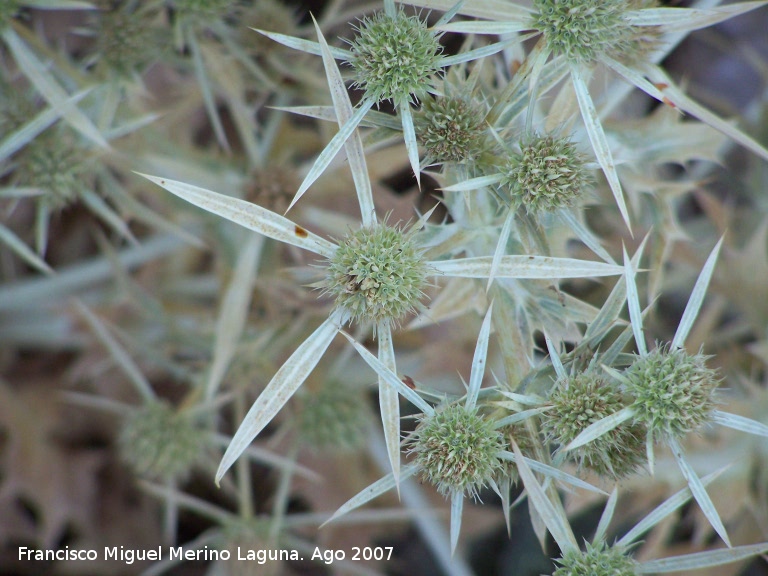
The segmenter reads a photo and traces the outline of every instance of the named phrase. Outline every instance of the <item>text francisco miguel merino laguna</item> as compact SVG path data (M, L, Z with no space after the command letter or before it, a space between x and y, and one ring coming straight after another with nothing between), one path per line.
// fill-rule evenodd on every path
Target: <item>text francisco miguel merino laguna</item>
M217 561L240 560L255 561L261 564L271 561L298 560L302 559L296 550L258 549L259 550L237 548L236 553L232 553L226 549L222 550L205 547L198 549L184 549L184 547L161 546L149 549L130 549L123 546L115 547L104 547L102 555L96 549L71 549L67 547L56 550L45 550L30 548L21 546L19 550L19 560L40 561L94 561L99 559L120 561L129 565L137 561L159 561L167 559L185 561ZM322 550L315 550L319 555L322 560Z

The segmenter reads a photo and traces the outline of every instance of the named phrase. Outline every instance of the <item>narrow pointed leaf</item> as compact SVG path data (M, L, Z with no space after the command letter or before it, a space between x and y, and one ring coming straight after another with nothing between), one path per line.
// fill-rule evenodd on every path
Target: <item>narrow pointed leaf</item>
M491 326L491 321L493 302L489 306L483 321L480 332L478 337L473 359L465 407L469 410L474 409L477 401L485 370L487 359L487 355Z
M54 274L53 269L39 256L20 239L15 233L5 226L0 223L0 241L6 245L28 264L39 271L48 274Z
M210 80L206 71L201 48L194 33L188 29L188 35L187 42L191 50L195 76L203 98L203 103L215 135L217 140L224 150L230 151L231 149L225 133Z
M373 104L373 100L363 100L359 105L356 111L331 140L326 147L319 155L314 164L306 176L290 205L289 210L304 194L307 190L320 176L325 170L360 123Z
M635 280L635 269L624 247L625 276L627 292L627 301L632 329L640 355L647 356L648 352L642 324L642 315L637 287Z
M463 63L488 57L501 51L514 44L522 43L528 37L522 36L499 42L450 56L440 58L440 65L447 67Z
M74 128L99 146L105 148L109 146L102 134L89 118L74 105L72 97L55 81L53 76L46 67L16 33L11 26L6 26L0 33L13 54L19 68L51 106L55 110Z
M205 392L205 398L209 401L213 399L217 392L231 361L235 354L237 345L243 332L248 314L248 309L253 291L253 285L260 259L264 242L264 235L249 235L239 254L231 281L224 295L216 324L213 357L207 381Z
M743 2L706 9L665 7L641 9L627 12L625 17L633 26L660 26L663 32L687 32L711 26L734 17L766 5L766 0Z
M150 401L154 400L156 396L149 382L125 349L110 333L108 329L100 319L87 307L80 300L75 299L74 304L80 314L84 318L99 340L107 349L115 362L132 383L137 391L145 400Z
M490 289L502 258L506 252L507 244L515 218L515 210L509 209L505 220L501 229L494 253L486 287L486 291L487 293Z
M615 486L607 502L598 524L593 540L594 543L606 541L605 540L608 528L612 520L618 499L618 486Z
M286 218L261 207L243 200L177 181L148 175L136 172L139 174L179 197L194 205L273 239L299 247L328 258L334 254L336 246L328 241L308 231Z
M567 374L562 363L556 348L553 343L549 336L545 332L545 340L549 354L550 358L558 379L566 380L568 375Z
M733 429L759 436L768 437L768 426L752 419L737 415L716 410L711 413L712 422Z
M444 13L436 23L434 27L438 27L450 21L453 17L457 15L465 3L465 0L459 0L448 10Z
M538 472L552 479L560 482L567 483L579 488L595 493L606 495L604 491L576 477L551 466L529 458L523 457L526 464L531 470ZM520 466L520 461L518 456L514 453L508 451L504 451L497 454L500 459L511 461Z
M688 502L692 496L690 488L686 487L673 495L666 500L631 528L615 545L624 547L629 546L643 536L643 534L655 526L662 520L668 516ZM724 467L713 472L701 479L702 484L706 486L710 484L726 471L728 467Z
M604 247L600 244L600 240L583 224L578 219L572 211L565 209L557 212L557 216L565 223L588 248L606 262L612 264L616 262L614 260Z
M700 569L704 569L745 560L761 554L768 552L768 541L758 544L701 552L686 555L647 561L636 567L637 574L665 574L669 572L691 571Z
M619 425L628 420L634 415L634 411L629 407L625 407L617 412L598 421L593 423L585 429L572 441L562 451L569 451L587 444L619 426Z
M731 545L726 530L718 513L704 485L686 459L677 439L668 437L667 442L694 497L712 526L730 549Z
M451 496L450 525L450 532L451 554L454 554L457 545L461 527L463 506L464 502L464 493L461 491L454 491Z
M513 442L513 449L519 473L532 504L545 524L563 553L573 550L578 551L578 546L567 519L557 512L554 505L550 501L545 492L536 479L516 443Z
M523 20L515 21L512 20L508 21L462 21L443 24L435 26L435 29L447 32L453 32L467 34L490 34L499 35L512 34L531 29L531 24L529 20Z
M574 89L589 138L598 161L602 168L613 194L625 223L631 232L631 226L627 208L610 147L600 121L592 99L589 93L587 83L579 66L573 65L570 70Z
M694 323L704 299L709 283L713 273L719 252L724 238L722 236L711 252L701 271L692 291L679 325L672 342L673 347L682 348L689 333Z
M363 226L370 227L377 223L372 194L372 188L368 172L362 140L358 130L354 130L350 137L345 143L345 149L352 174L360 207ZM341 128L352 118L354 111L345 85L340 72L327 43L313 16L313 20L322 52L323 61L339 126Z
M329 519L321 525L321 527L359 507L396 487L397 482L391 473L375 482L366 488L339 507ZM419 466L415 464L410 464L403 467L401 471L400 480L404 480L412 476L418 472Z
M733 140L761 157L768 159L768 150L761 144L730 123L721 118L694 100L688 97L680 88L676 86L663 69L658 66L648 66L645 73L655 85L665 87L662 91L666 101L670 102L683 111L692 115L708 125L724 134Z
M404 384L398 376L365 348L344 332L342 332L366 362L379 376L383 381L396 390L424 413L425 415L430 416L434 414L434 409L413 390Z
M318 363L336 335L340 325L344 320L343 313L336 311L309 336L284 363L254 403L241 424L224 454L217 471L215 480L217 485L225 473L247 448L253 440L275 416L306 379Z
M623 273L623 267L604 263L566 258L558 258L539 256L506 255L501 258L496 277L505 278L532 279L559 278L579 278L618 275ZM473 257L439 261L432 261L427 263L440 272L448 276L475 278L487 278L491 272L492 257Z
M399 485L400 471L400 410L398 390L389 385L379 376L378 381L379 403L387 452L395 482ZM396 373L396 363L392 339L392 333L389 321L381 321L377 327L378 347L378 357L381 362L394 373Z
M500 174L491 174L493 175L482 176L466 180L447 187L442 190L452 192L477 190L483 187L498 183L504 179L504 175Z
M418 188L421 189L420 180L420 168L418 147L412 113L408 102L405 100L400 102L398 108L401 118L405 144L410 164L416 178Z
M253 28L251 29L285 46L315 55L322 56L322 50L318 42L297 38L274 32L265 31L259 29ZM353 59L353 54L348 50L335 47L328 47L331 53L335 59L346 60L348 61Z

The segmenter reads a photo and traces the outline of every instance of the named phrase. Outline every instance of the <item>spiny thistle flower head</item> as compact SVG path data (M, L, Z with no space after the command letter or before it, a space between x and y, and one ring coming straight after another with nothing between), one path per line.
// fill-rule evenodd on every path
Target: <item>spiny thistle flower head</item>
M119 76L128 76L146 66L162 51L163 47L159 30L152 25L151 18L148 12L131 11L116 7L108 10L103 10L99 13L97 43L97 51L106 66L110 71Z
M568 138L551 135L534 135L521 142L519 153L513 152L504 160L500 170L504 177L500 184L509 191L511 203L516 206L524 205L528 213L552 211L575 204L592 180L586 166L586 159Z
M442 495L466 491L473 496L492 479L496 477L502 466L501 461L496 454L506 448L502 433L494 428L494 421L479 414L476 408L468 409L462 404L450 404L436 411L433 415L422 418L414 433L409 451L415 458L416 463L420 466L423 475Z
M635 421L642 424L654 435L679 438L705 424L715 408L714 394L720 381L717 371L706 367L706 356L702 354L690 355L684 349L662 346L656 348L647 355L637 358L624 374L627 391L634 400L631 406L635 414Z
M553 576L637 576L637 564L633 559L626 555L623 549L615 547L606 547L604 543L591 544L587 543L584 551L573 549L566 552L561 559L555 560L560 566L554 571Z
M413 116L418 143L425 148L428 159L438 163L446 163L450 162L461 163L470 160L484 149L484 120L482 112L464 98L444 96L446 97L426 98L422 101L421 110Z
M378 322L384 320L392 320L396 322L404 316L414 311L422 297L430 270L423 258L423 251L416 242L412 231L404 232L398 228L381 223L371 227L365 227L349 234L340 242L337 250L329 261L327 277L323 284L324 290L335 298L337 307L345 309L354 321Z
M366 399L361 389L336 380L327 380L316 390L304 395L301 399L298 414L298 428L300 437L304 445L317 449L349 452L361 447L365 441L370 419L366 404Z
M382 11L363 19L357 29L357 35L351 42L353 57L350 63L355 70L356 84L366 92L366 96L377 102L384 100L393 100L399 104L424 95L431 84L430 77L440 70L440 56L442 49L437 37L418 16L407 16L401 7L393 18Z
M61 134L38 137L20 154L17 174L21 185L38 188L44 191L43 201L54 209L61 209L74 201L83 187L83 176L89 172L88 162L85 158L85 151L79 148L68 138Z
M565 447L590 425L621 410L625 405L625 400L618 388L595 372L587 371L557 382L549 398L550 409L541 415L542 429L548 440ZM579 465L592 470L601 475L622 478L635 471L642 462L645 455L645 446L643 430L640 426L624 423L589 443L568 453L578 461Z
M557 55L563 55L569 62L579 64L593 64L605 55L624 61L642 58L655 43L649 35L651 28L634 26L626 17L629 12L656 3L643 0L533 0L536 13L533 17L532 28L541 31L549 48Z
M188 414L177 410L164 401L153 401L139 408L127 420L119 437L119 448L125 462L138 474L160 479L177 479L185 477L199 458L204 439L203 433Z

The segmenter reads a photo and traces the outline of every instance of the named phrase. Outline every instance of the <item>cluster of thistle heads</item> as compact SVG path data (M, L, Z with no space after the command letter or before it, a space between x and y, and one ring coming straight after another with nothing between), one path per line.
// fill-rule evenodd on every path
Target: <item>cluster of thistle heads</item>
M343 1L302 29L292 24L276 2L259 2L253 31L240 30L230 2L173 1L176 55L189 56L213 136L222 149L242 152L244 171L221 170L207 177L198 168L146 156L130 167L186 202L246 229L208 231L233 269L224 290L209 362L179 408L160 400L102 322L81 303L78 311L129 374L145 403L128 411L119 443L125 462L141 475L179 483L213 451L226 447L215 477L226 490L233 465L240 485L250 477L240 462L254 457L251 443L276 421L296 439L290 459L303 450L341 452L379 445L386 454L387 474L333 513L335 520L415 476L451 500L449 553L458 546L465 496L477 501L495 492L509 524L512 486L521 483L542 545L548 531L560 548L554 576L625 576L712 567L766 552L768 544L732 547L726 526L706 487L718 474L702 477L686 455L688 441L716 424L766 438L768 425L729 412L714 359L688 344L717 264L723 239L697 260L699 271L673 337L647 328L681 227L678 207L719 159L726 142L735 142L766 160L768 152L759 142L686 95L658 63L687 33L761 7L765 2L669 9L651 0L534 0L531 4L437 3L444 12L422 12L419 2L384 1L382 9L341 27L336 19ZM76 185L85 173L100 190L127 161L123 157L100 171L89 167L111 145L71 98L59 112L72 142L89 141L89 155L45 151L47 133L25 142L23 103L9 99L3 110L16 160L15 184L45 191L40 203L46 215L80 199L114 225L115 212ZM644 562L632 558L639 537L692 498L728 549ZM122 82L148 60L149 27L131 28L140 16L156 23L155 5L103 8L100 61ZM675 462L683 488L615 543L609 528L623 484L656 474L659 457ZM399 345L404 335L428 332L441 343L441 324L459 323L474 352L462 378L436 384ZM578 545L561 500L561 490L611 493L592 543ZM405 223L383 209L382 179L396 169L408 171L432 203ZM332 136L309 162L290 132L279 139L280 123L300 115L333 124ZM3 37L18 60L35 64L11 23L17 9L0 11ZM238 429L225 443L215 434L215 408L233 401ZM623 104L632 87L648 95L658 107L637 117L622 116ZM257 104L221 81L229 73L245 74L258 90ZM372 427L365 385L350 383L350 372L377 388L380 420ZM35 268L47 269L39 233L37 255L13 238L13 245ZM272 52L292 50L305 72L289 71ZM312 62L322 63L332 103L319 92ZM219 72L206 66L228 52L239 68ZM249 326L260 291L278 301L260 308L255 330ZM237 125L237 147L221 122L222 105ZM278 265L296 264L301 251L312 265L282 276ZM112 134L141 130L114 113ZM30 79L49 101L63 88ZM177 234L178 224L139 214ZM258 353L248 362L240 352L250 341ZM691 173L669 175L668 164L684 165ZM418 377L404 376L398 368L405 359ZM325 37L329 30L342 30L343 43Z

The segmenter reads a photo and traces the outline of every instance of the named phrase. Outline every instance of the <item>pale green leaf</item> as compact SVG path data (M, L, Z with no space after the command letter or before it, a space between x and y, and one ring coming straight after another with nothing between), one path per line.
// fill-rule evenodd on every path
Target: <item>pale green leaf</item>
M638 292L635 277L636 272L625 248L623 248L625 267L625 273L627 300L631 324L637 347L641 356L647 356L648 352L643 329L642 321L642 315Z
M59 114L74 128L102 148L109 148L108 143L98 129L89 118L74 105L72 97L57 83L48 69L34 54L10 26L6 26L0 33L7 45L11 49L20 69L55 111Z
M659 26L663 32L672 32L691 31L711 26L768 4L767 0L742 2L706 9L666 7L640 9L627 12L625 17L633 26Z
M450 532L451 554L455 553L455 550L458 543L462 519L462 515L464 500L464 493L460 491L454 491L451 495L450 520Z
M621 266L589 261L566 258L559 258L540 256L505 255L501 258L496 277L505 278L530 279L559 278L584 278L617 275L622 274L623 270ZM492 257L476 257L428 262L428 265L444 275L471 278L487 278L491 273Z
M53 269L39 256L30 248L12 231L4 225L0 223L0 241L10 248L14 252L28 264L39 271L48 274L54 274Z
M572 65L570 71L574 89L589 138L598 161L602 168L626 225L631 230L629 215L609 144L588 89L587 81L579 65Z
M516 212L510 208L507 213L497 241L486 286L486 292L490 290L492 284L502 258L506 252L507 244L515 219Z
M703 569L741 561L768 552L768 542L757 544L695 553L686 555L648 561L644 562L636 567L636 573L641 574L655 574Z
M447 187L443 188L444 191L452 192L477 190L483 187L498 183L504 179L504 175L500 174L493 174L469 179Z
M708 286L714 270L719 252L724 238L722 236L711 252L703 267L695 284L672 342L672 347L682 348L689 333L694 323L704 299Z
M285 46L315 55L322 56L322 51L320 44L316 42L293 37L278 33L253 28L251 29ZM348 50L335 47L328 47L334 58L349 61L353 59L353 54Z
M730 549L731 545L726 530L718 513L704 485L686 459L679 443L676 438L667 438L667 443L675 458L686 481L695 499L712 526Z
M210 83L203 59L202 50L192 29L188 27L187 32L187 43L191 50L195 76L202 95L205 109L214 131L217 140L224 150L230 151L231 149L224 130L211 83Z
M256 234L249 236L240 250L232 277L224 295L216 324L214 339L213 356L206 385L205 394L206 401L213 399L217 392L231 361L234 356L247 319L254 283L264 244L264 236Z
M321 525L321 527L350 512L394 488L398 484L391 473L375 482L366 488L349 500L336 510L332 516ZM418 472L419 466L415 464L408 464L401 469L400 480L404 480L412 476Z
M558 379L566 380L568 376L563 365L556 348L549 336L545 333L545 340L552 364Z
M368 172L362 140L359 131L355 129L345 144L345 149L359 202L363 227L370 227L376 224L376 215L372 195L372 188ZM354 112L348 93L340 72L327 43L313 16L313 20L321 47L324 66L338 122L340 128L350 121Z
M717 410L711 413L711 422L736 430L759 436L768 437L768 426L752 419L738 415Z
M625 407L617 412L593 423L586 428L563 449L563 451L569 451L585 445L617 427L624 422L628 420L634 415L634 411L629 407Z
M469 411L475 408L483 378L487 361L487 355L491 326L491 322L493 302L489 306L483 321L478 337L473 358L465 406Z
M593 543L604 542L606 537L608 528L612 520L618 499L618 486L615 486L613 491L612 491L603 511L593 538Z
M420 190L420 168L418 147L412 113L408 101L406 100L400 102L397 108L401 118L405 145L412 170L416 178L417 186Z
M686 487L670 497L657 507L650 513L632 527L616 544L617 546L626 547L631 545L662 520L689 501L692 495L690 488ZM721 475L728 467L724 467L711 473L705 477L701 479L702 485L707 486Z
M419 396L417 392L405 385L397 375L364 347L357 342L350 336L342 331L341 333L346 337L355 348L367 364L378 374L382 381L395 389L408 400L423 412L425 415L430 416L434 414L434 409Z
M379 375L378 380L379 404L388 457L395 481L399 486L400 470L400 408L398 390L385 382L383 378ZM382 364L396 374L396 361L392 339L391 325L387 319L378 323L377 329L378 349L378 357Z
M465 21L453 22L436 26L435 29L447 32L451 32L467 34L490 34L499 35L512 34L531 29L531 23L528 19L516 21Z
M531 469L544 475L554 480L570 484L574 486L591 492L606 495L604 491L576 477L551 466L529 458L523 457L526 464ZM497 454L498 458L514 462L520 467L519 456L515 453L504 451Z
M295 351L284 363L256 400L244 418L223 456L216 474L215 481L217 486L223 476L255 438L271 421L299 388L319 362L339 330L340 325L345 321L344 314L340 311L334 311L329 318L314 331Z
M505 49L514 44L522 43L528 37L519 37L485 46L450 56L445 56L440 58L440 65L446 67L484 58L497 53Z
M550 501L544 490L539 484L529 467L527 459L523 457L517 444L513 441L512 445L517 466L520 477L528 494L529 499L550 532L563 553L570 551L575 551L579 549L567 518L556 510L555 506Z
M155 394L150 383L143 374L138 366L123 347L110 333L108 329L96 315L78 299L74 299L74 304L77 310L107 350L117 365L132 383L137 391L144 399L149 401L154 400Z
M336 246L328 241L304 229L286 218L259 206L240 199L224 195L192 185L168 179L148 175L137 173L194 205L273 239L299 247L328 258L334 254Z
M299 189L291 202L289 209L302 197L307 190L320 176L325 170L348 139L356 129L365 115L373 105L373 101L369 99L365 99L359 104L358 108L350 118L339 130L319 155L310 170L305 177Z

